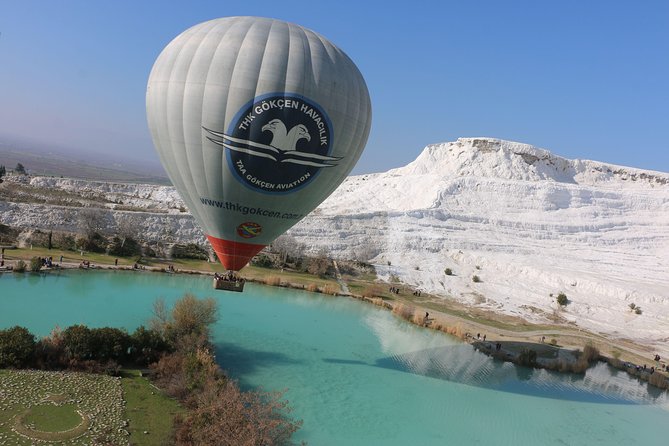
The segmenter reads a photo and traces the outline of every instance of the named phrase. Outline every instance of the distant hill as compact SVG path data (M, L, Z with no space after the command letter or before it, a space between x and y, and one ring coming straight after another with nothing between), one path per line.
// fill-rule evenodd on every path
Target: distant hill
M157 168L129 164L116 161L97 161L83 160L73 155L60 154L51 152L47 153L41 153L25 150L21 150L0 146L0 165L4 165L9 170L13 169L20 162L29 173L33 175L75 178L102 181L160 184L165 185L171 184L166 175Z
M669 174L585 160L569 160L530 145L489 138L462 138L457 141L427 146L415 162L387 172L348 177L326 201L288 232L315 253L322 249L345 258L357 258L375 263L380 276L388 280L396 278L419 289L446 296L496 312L522 316L540 323L557 318L616 337L630 337L668 352L669 311ZM564 308L559 308L554 297L563 291L571 302ZM641 315L629 311L631 303L644 308Z

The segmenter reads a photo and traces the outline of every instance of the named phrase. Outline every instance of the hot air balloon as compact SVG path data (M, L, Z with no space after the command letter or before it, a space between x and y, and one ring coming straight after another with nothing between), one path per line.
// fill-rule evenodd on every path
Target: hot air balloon
M264 247L303 218L333 192L355 165L366 143L371 123L371 106L368 91L361 73L345 53L319 34L295 24L269 18L229 17L204 22L188 29L169 43L156 60L148 81L146 98L148 124L156 149L169 177L206 235L223 266L236 272Z

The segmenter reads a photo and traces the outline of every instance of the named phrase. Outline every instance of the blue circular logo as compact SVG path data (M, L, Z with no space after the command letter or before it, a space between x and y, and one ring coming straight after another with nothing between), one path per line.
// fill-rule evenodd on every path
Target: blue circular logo
M234 172L238 180L250 188L266 193L285 193L297 190L306 185L315 178L320 169L335 167L342 158L329 156L332 146L330 121L321 107L306 98L284 94L274 94L257 98L237 114L227 133L205 128L208 139L226 150L230 169Z

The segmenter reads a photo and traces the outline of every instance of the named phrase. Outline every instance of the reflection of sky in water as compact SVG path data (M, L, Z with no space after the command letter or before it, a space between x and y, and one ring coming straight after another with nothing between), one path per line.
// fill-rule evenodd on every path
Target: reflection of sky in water
M371 362L357 362L358 364L384 368L496 390L542 397L604 403L637 404L657 404L669 407L669 394L639 381L623 371L615 369L604 363L598 363L581 375L553 372L541 369L531 369L496 360L453 338L433 335L428 330L417 330L409 324L394 318L390 319L384 313L368 314L364 321L377 337L383 352L388 355ZM337 362L337 358L328 358L333 362Z

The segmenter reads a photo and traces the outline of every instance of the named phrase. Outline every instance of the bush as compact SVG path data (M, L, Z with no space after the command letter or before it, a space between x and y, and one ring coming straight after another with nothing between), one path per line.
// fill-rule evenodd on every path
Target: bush
M30 333L27 329L23 327L16 326L12 328L4 330L0 330L0 368L10 367L19 368L27 366L32 359L34 355L36 343L34 335Z
M195 410L176 420L175 433L177 445L214 445L264 445L268 446L288 444L293 433L299 429L302 423L288 417L290 410L281 392L264 392L260 391L242 392L236 383L227 380L222 385L208 385L202 393Z
M634 311L635 313L635 314L639 315L642 314L642 310L641 308L637 306Z
M143 326L139 326L130 337L130 352L131 358L136 364L147 365L157 361L164 352L170 351L170 348L157 331L147 329Z
M15 265L13 269L14 272L21 273L25 272L27 267L26 263L22 260L18 260Z
M271 268L275 265L274 264L272 260L268 255L264 254L260 254L256 256L251 261L252 265L264 268Z
M130 237L121 238L115 235L107 246L106 251L111 255L123 257L128 257L137 255L141 254L141 247L139 243L134 239Z
M207 250L201 247L196 244L191 243L189 244L177 244L173 246L172 253L172 257L175 258L195 259L202 260L207 260L209 257Z
M88 359L92 358L95 344L92 331L84 325L73 325L63 331L63 343L64 351L69 359L80 360Z
M452 268L446 268L444 271L444 272L447 276L451 276L453 273L451 269Z
M100 233L95 232L87 236L81 237L76 239L75 244L77 249L80 250L98 253L104 253L107 247L107 243L104 237Z
M32 257L30 261L30 271L33 272L39 272L41 269L43 265L42 259L38 257Z
M98 360L121 360L125 358L130 342L130 337L125 330L108 327L96 328L91 330L93 352L92 350L92 358Z
M481 280L479 276L478 275L474 275L472 278L472 280L474 283L478 283L482 281Z
M525 366L532 367L536 366L537 352L531 349L523 348L517 359L518 364Z
M74 251L76 247L75 237L72 235L64 233L55 233L53 241L53 246L58 249Z
M636 308L636 304L634 303L630 303L629 306L630 309L633 310Z
M566 306L568 302L568 299L565 293L561 292L562 293L559 293L556 299L558 304L561 306Z
M199 299L193 295L188 293L176 301L171 311L167 309L162 298L156 301L153 308L154 316L150 322L151 328L161 335L171 346L178 347L178 343L182 337L191 334L207 336L209 328L218 318L218 313L216 301L212 298Z

